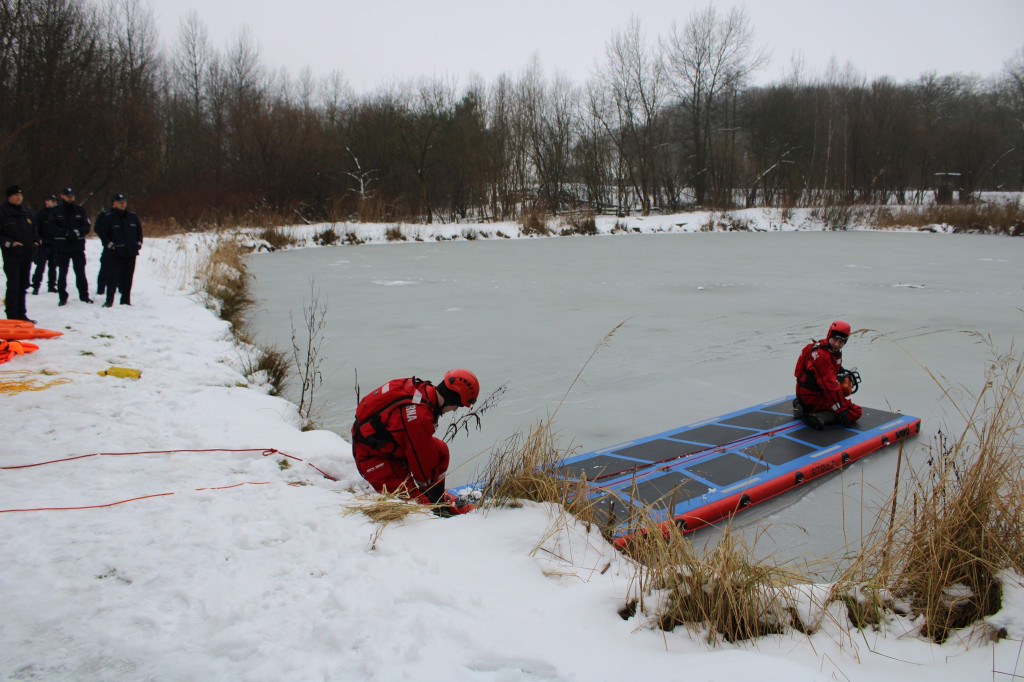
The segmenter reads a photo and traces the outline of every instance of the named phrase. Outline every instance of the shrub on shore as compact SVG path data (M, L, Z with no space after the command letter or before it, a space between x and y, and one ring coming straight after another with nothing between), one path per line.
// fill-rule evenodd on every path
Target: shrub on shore
M974 404L961 409L966 425L960 435L952 439L940 433L929 449L929 469L923 473L911 472L909 490L895 492L870 543L837 583L837 592L867 594L872 598L857 600L875 612L866 621L877 621L883 608L922 618L921 634L940 643L954 630L969 626L1001 609L1001 581L1007 578L1006 570L1024 577L1024 358L1010 354L997 354Z
M242 372L251 382L268 384L268 392L273 395L281 394L289 378L290 370L285 353L271 346L263 346L253 342L246 323L245 316L255 304L250 288L251 276L247 269L244 258L250 250L236 238L221 235L210 247L205 261L196 274L202 290L206 295L207 304L223 320L229 323L233 336L245 345L250 354L242 362Z
M935 204L924 207L889 207L873 209L869 224L882 228L911 227L925 228L934 225L949 225L958 233L1004 234L1012 236L1024 236L1024 210L1019 199L1000 202L978 202L966 204L948 205Z

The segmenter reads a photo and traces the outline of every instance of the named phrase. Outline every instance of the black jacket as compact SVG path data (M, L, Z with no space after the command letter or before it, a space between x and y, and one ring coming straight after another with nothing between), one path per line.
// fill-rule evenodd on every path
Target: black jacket
M53 245L54 241L49 225L50 219L50 208L45 207L36 211L34 215L34 222L39 236L42 243L51 246Z
M80 206L64 201L57 206L49 210L49 227L58 250L67 251L78 249L84 249L84 239L91 229L91 224L84 209Z
M112 209L103 212L98 216L95 228L96 234L102 241L105 247L116 257L136 257L143 242L141 223L137 215L130 211L123 211Z
M10 260L24 262L30 262L33 258L39 237L30 213L24 206L17 206L5 201L0 207L0 250L5 261ZM13 246L16 241L21 246Z

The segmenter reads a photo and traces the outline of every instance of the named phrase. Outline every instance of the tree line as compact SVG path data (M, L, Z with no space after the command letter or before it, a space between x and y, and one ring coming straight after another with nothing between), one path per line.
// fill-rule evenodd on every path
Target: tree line
M517 74L504 74L489 83L472 76L464 86L446 77L418 78L356 94L338 71L317 80L308 69L296 77L263 64L253 36L244 29L226 49L216 50L196 12L183 20L170 48L161 51L152 15L138 0L0 0L0 178L26 186L31 203L69 183L97 211L113 191L127 192L134 206L155 218L173 218L183 226L250 220L255 214L288 221L516 219L530 213L585 212L623 214L678 211L689 207L798 206L860 202L919 202L931 194L942 201L971 201L980 191L1024 189L1024 49L1008 58L1004 72L992 76L924 74L915 81L871 80L833 64L822 75L808 76L798 64L773 85L752 85L752 77L767 61L744 10L701 9L660 37L648 37L636 18L609 37L599 69L582 85L558 74L549 77L535 58Z

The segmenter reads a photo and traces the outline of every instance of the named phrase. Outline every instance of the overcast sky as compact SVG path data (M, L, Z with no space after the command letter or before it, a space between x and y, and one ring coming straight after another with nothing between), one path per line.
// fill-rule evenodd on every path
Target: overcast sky
M295 76L308 65L317 77L338 69L359 93L393 80L436 75L454 75L463 85L471 72L490 82L502 72L517 75L536 52L547 75L560 71L582 84L602 57L609 37L635 14L651 42L668 34L673 20L682 27L692 12L707 7L707 0L515 0L509 3L480 0L290 0L275 3L239 0L152 0L157 26L165 46L172 46L181 20L194 8L208 30L213 46L222 50L237 38L244 24L260 46L264 66L286 69ZM801 58L811 75L822 74L833 56L842 67L849 63L868 78L887 75L899 81L917 78L922 72L999 74L1006 60L1024 47L1024 0L748 0L744 3L714 2L721 16L737 5L744 7L755 31L755 41L771 50L772 60L757 79L762 82L781 80L795 56Z

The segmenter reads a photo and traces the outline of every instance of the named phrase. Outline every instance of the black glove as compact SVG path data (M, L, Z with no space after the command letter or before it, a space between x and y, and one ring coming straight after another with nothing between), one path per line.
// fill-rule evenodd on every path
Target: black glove
M424 494L430 502L432 504L438 504L442 499L445 493L444 482L442 481L431 484L424 492Z
M844 427L848 428L852 426L852 423L850 419L848 409L844 408L836 413L836 419L839 424Z

